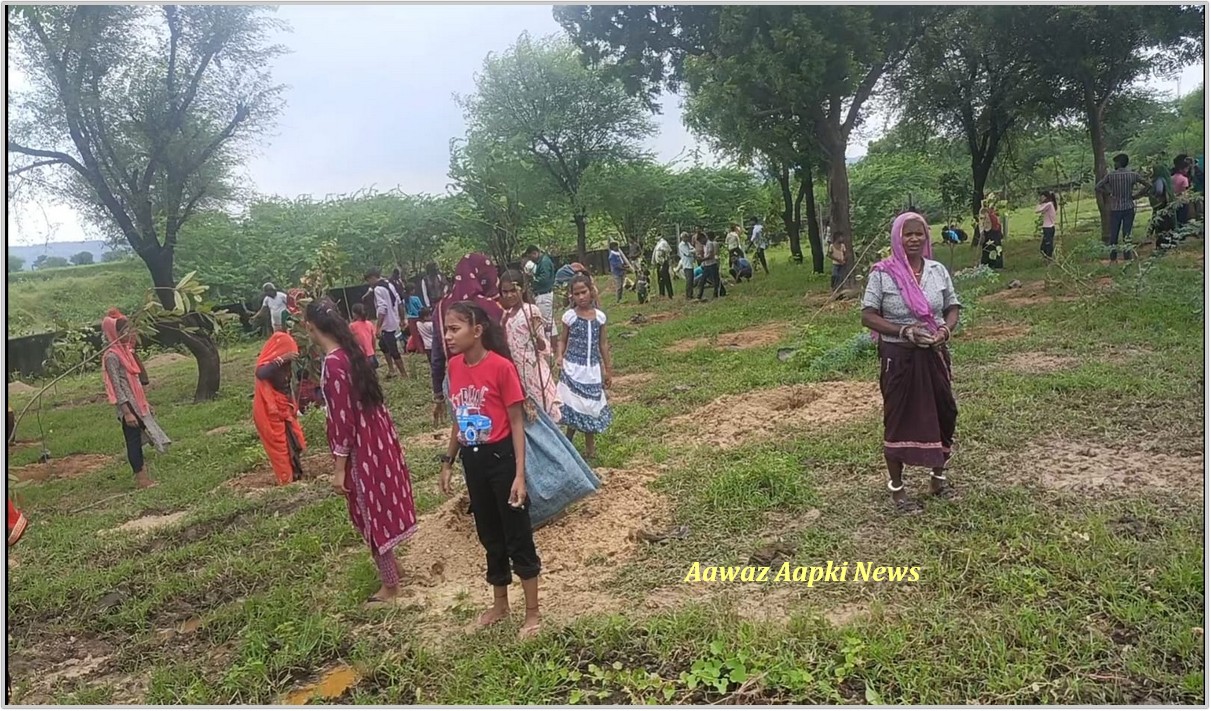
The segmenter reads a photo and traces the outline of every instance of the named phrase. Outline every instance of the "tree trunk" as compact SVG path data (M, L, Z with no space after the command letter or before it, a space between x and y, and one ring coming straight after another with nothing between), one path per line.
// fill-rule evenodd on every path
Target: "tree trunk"
M810 167L804 166L803 171L801 188L806 204L808 237L812 256L813 272L818 273L824 273L825 257L815 199L814 192L813 176Z
M843 270L844 276L840 290L841 294L854 294L857 290L856 278L857 268L850 214L850 191L845 154L847 141L838 128L832 127L820 136L820 142L826 156L828 167L827 177L828 187L830 227L833 238L844 246L846 263Z
M1087 89L1085 97L1086 107L1086 117L1094 160L1095 183L1103 178L1108 172L1104 131L1103 110L1098 104L1091 90ZM1103 244L1109 244L1110 230L1109 207L1103 194L1095 190L1094 195L1099 212Z
M578 257L581 264L586 264L587 260L587 232L586 234L587 220L586 215L579 213L573 215L573 221L577 230L577 241Z
M802 207L804 199L804 189L801 177L800 184L796 193L793 218L795 225L795 231L794 238L790 243L791 255L797 265L803 263L803 257L801 245L802 219Z
M797 220L795 199L791 190L791 175L789 166L782 164L775 172L779 185L783 204L783 208L780 215L789 240L791 245L792 253L797 251L801 254L799 247L799 225Z
M162 324L157 324L158 334L154 340L164 346L184 345L198 362L198 377L193 401L200 402L211 400L217 396L219 390L221 369L219 352L210 334L200 329L193 333L182 330L179 324ZM149 268L157 297L163 307L170 310L175 308L174 290L176 285L173 276L173 250L161 247L151 254L139 254Z

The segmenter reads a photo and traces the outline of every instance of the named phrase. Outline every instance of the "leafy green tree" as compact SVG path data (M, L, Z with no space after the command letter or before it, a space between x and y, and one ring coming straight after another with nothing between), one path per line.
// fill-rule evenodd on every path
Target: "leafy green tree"
M37 270L66 267L70 265L69 261L65 258L57 256L51 256L43 254L34 260L33 264L33 268Z
M470 132L501 143L549 175L565 197L577 232L577 248L582 259L586 251L588 215L581 191L586 172L595 165L639 158L641 141L653 133L654 125L641 102L626 95L622 85L583 65L573 47L560 40L533 40L524 33L513 47L499 55L489 55L476 82L476 92L461 100Z
M905 118L964 141L970 161L971 187L967 202L973 220L977 217L993 166L1010 132L1024 120L1048 111L1052 87L1040 77L1027 38L1034 30L1021 6L964 6L942 14L927 34L914 44L905 61L890 77L895 93L894 101Z
M7 272L12 273L19 272L23 270L25 263L24 259L16 255L9 253L7 256Z
M864 108L882 79L901 64L935 10L910 6L735 6L681 8L666 6L563 6L554 13L590 62L608 66L610 71L626 78L632 91L652 97L661 84L678 87L695 73L739 87L754 117L771 116L796 133L799 145L818 144L827 169L831 225L847 246L847 287L854 288L849 185L845 153L851 134L861 121Z
M77 266L86 265L90 265L94 263L94 257L92 253L88 251L82 251L70 257L70 263Z
M586 206L605 218L616 233L616 237L622 244L645 243L650 246L655 241L647 239L665 224L665 212L670 196L672 174L668 168L651 160L593 166L586 176L584 187Z
M10 177L32 173L54 196L65 200L104 229L126 241L147 266L166 312L174 310L174 254L181 229L198 210L217 206L232 195L232 175L243 149L267 126L280 107L280 87L272 85L266 68L282 49L267 42L268 34L278 26L259 6L210 5L164 6L97 5L55 6L10 6L9 49L13 63L29 77L33 88L10 98L9 149ZM219 353L206 333L167 325L159 329L161 340L184 344L198 360L199 372L195 400L210 399L218 393L220 377Z
M1204 52L1205 5L1041 5L1021 8L1031 33L1023 38L1044 76L1051 82L1056 107L1078 116L1084 123L1093 153L1094 177L1099 179L1108 172L1106 132L1107 113L1114 102L1141 80L1151 76L1164 75L1192 61L1201 60ZM1100 194L1097 199L1102 221L1103 237L1109 237L1109 213Z

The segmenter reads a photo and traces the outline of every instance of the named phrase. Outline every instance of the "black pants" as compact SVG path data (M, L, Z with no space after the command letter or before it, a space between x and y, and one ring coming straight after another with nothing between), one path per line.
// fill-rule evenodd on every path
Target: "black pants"
M1134 254L1132 248L1132 233L1135 215L1134 208L1123 210L1110 210L1110 232L1108 244L1112 247L1109 260L1114 263L1118 258L1118 248L1121 236L1124 248L1124 258L1128 260L1134 259Z
M399 331L389 331L384 329L380 334L379 341L380 348L389 362L395 362L401 360L398 337Z
M769 274L768 266L765 254L765 248L756 248L754 254L755 260L760 263L765 273Z
M714 295L717 299L721 294L721 284L719 264L717 262L714 264L702 266L703 272L703 279L699 287L698 294L700 300L703 296L707 282L713 283Z
M658 283L659 295L663 297L667 294L670 299L674 297L670 267L667 262L658 266L657 270L658 276Z
M997 230L991 230L984 233L982 237L983 243L981 263L993 269L1002 269L1004 265L1004 257L1002 249L1003 236L1001 231Z
M478 536L486 552L487 568L486 581L493 586L508 586L512 581L512 572L525 581L539 575L541 564L534 544L528 506L518 510L509 505L508 500L516 472L516 459L511 437L500 442L476 447L462 447L460 452Z
M1051 259L1054 257L1054 243L1056 227L1044 227L1042 230L1042 235L1041 252L1046 258Z
M686 286L686 299L693 299L694 284L695 286L694 272L694 268L687 268L683 270Z
M144 459L142 447L142 427L138 424L133 426L129 425L122 421L122 425L126 448L127 456L133 472L137 474L143 470L144 466Z

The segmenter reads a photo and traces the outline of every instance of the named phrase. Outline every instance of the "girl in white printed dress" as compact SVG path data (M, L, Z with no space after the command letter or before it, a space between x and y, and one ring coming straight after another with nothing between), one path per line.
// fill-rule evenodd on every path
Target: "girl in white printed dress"
M561 404L562 423L566 425L568 440L572 439L576 430L585 433L586 459L593 460L596 456L595 435L605 431L612 422L612 412L606 399L606 388L610 387L612 379L612 367L606 331L606 314L593 306L594 299L589 276L578 275L570 281L569 290L574 307L564 313L561 320L565 326L561 333L556 355L562 371L556 393Z

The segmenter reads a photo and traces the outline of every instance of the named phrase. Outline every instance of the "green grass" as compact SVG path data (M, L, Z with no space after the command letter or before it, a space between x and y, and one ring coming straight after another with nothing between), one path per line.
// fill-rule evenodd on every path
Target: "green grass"
M150 460L161 487L82 507L131 489L130 471L121 460L77 480L51 480L18 489L34 526L10 557L9 584L10 658L17 702L265 703L274 701L339 663L355 666L362 677L340 700L384 704L749 701L931 703L1204 703L1203 504L1198 492L1116 489L1099 494L1061 493L1018 483L1028 472L1008 468L1029 445L1058 439L1200 457L1203 450L1203 346L1201 242L1155 262L1111 270L1091 259L1088 222L1061 243L1074 257L1060 266L1045 267L1017 216L999 289L1010 280L1047 281L1046 294L1081 298L1023 303L968 299L964 332L953 346L962 445L952 475L964 498L930 505L923 516L902 519L889 511L882 479L879 415L736 442L728 450L698 447L694 428L672 429L670 421L725 395L751 401L767 388L812 382L820 376L800 361L779 362L777 348L851 338L859 329L856 305L818 306L828 278L789 264L785 252L772 252L773 275L735 288L717 303L607 306L617 372L654 375L629 401L616 405L616 423L598 442L602 467L665 466L651 486L668 500L674 523L688 525L690 537L648 546L604 575L599 584L628 604L552 624L535 640L518 644L514 625L478 634L421 635L428 613L414 606L368 611L360 603L376 584L374 570L338 499L327 497L322 482L247 497L219 484L265 465L254 435L242 430L208 436L215 427L248 422L252 351L246 346L227 351L221 399L193 406L191 363L155 368L150 396L175 446ZM796 564L864 560L923 568L919 583L698 588L680 582L691 562L739 566L772 534L797 546ZM121 452L121 439L108 404L81 402L100 391L91 374L62 381L39 412L21 422L18 438L44 437L52 455ZM780 343L739 351L667 349L683 339L715 336L768 322L796 323ZM391 408L404 437L429 430L427 381L388 383ZM436 510L434 447L408 452L422 513ZM1027 374L996 366L1003 357L1041 351L1075 357L1072 367ZM98 533L140 516L187 511L179 524L141 536ZM877 367L869 354L840 364L843 379L874 381ZM63 677L57 665L90 654L104 663L76 678ZM1009 340L980 340L981 329L995 323L1030 327ZM659 612L639 604L656 588L685 601ZM632 327L630 315L678 310L674 319ZM304 426L313 449L323 449L322 419L311 417ZM32 463L39 447L15 450L12 465ZM821 515L803 527L783 523L812 509ZM466 581L477 606L489 595L476 579ZM165 631L194 619L198 631L174 635ZM772 609L774 621L755 621L746 611ZM974 261L966 246L955 250L961 267Z
M146 290L152 285L146 266L138 259L118 262L8 274L7 304L10 336L54 330L63 326L78 327L97 323L108 306L115 306L130 313L144 302Z

